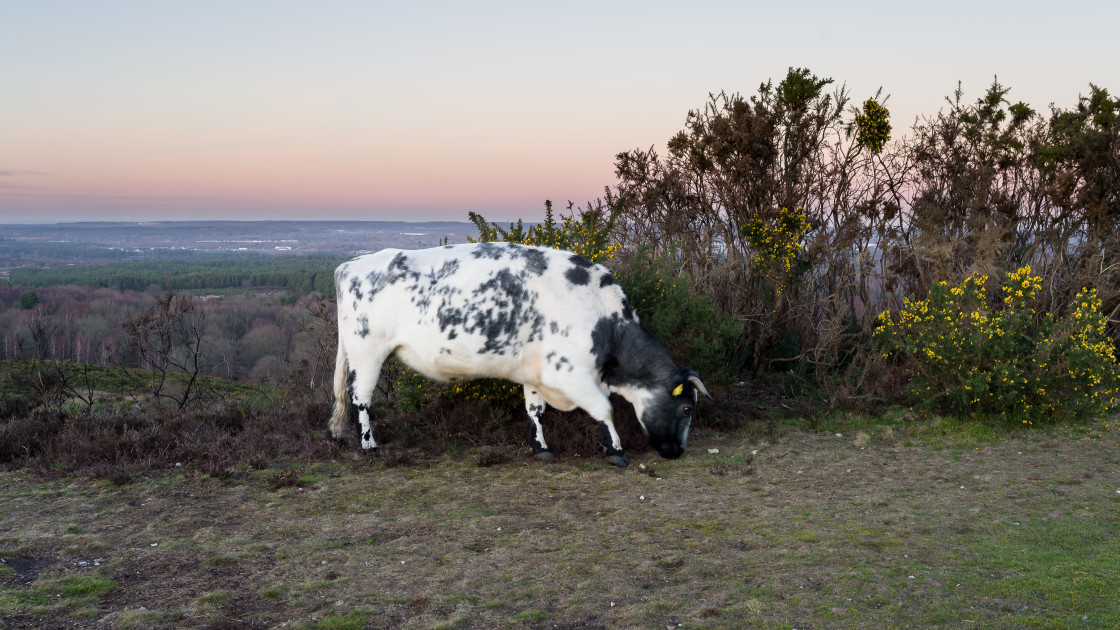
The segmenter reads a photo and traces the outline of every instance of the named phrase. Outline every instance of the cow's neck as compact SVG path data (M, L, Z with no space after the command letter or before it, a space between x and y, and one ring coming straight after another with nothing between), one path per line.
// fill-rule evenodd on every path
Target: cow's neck
M635 322L611 320L609 334L603 334L597 342L603 350L601 372L603 380L612 390L617 391L638 407L622 390L628 390L634 398L650 395L659 388L667 386L678 369L664 348L645 327ZM638 392L650 392L645 395Z

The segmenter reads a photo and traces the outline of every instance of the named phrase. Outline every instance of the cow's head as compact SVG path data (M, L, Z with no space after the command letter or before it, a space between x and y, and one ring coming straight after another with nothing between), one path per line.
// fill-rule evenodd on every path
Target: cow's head
M662 456L671 459L680 457L684 450L699 394L711 397L695 371L688 369L682 369L659 390L652 391L639 413L639 418L649 442Z

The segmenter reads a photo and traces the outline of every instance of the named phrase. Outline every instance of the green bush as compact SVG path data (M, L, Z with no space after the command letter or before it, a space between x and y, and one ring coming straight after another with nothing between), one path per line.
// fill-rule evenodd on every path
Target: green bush
M1115 404L1120 378L1113 344L1106 333L1106 322L1096 290L1086 289L1077 294L1067 316L1060 318L1037 313L1030 305L1040 287L1041 277L1031 275L1030 266L1007 273L998 295L989 296L986 289L987 276L972 274L960 286L934 285L926 300L906 301L897 316L884 310L875 334L888 355L895 354L914 368L908 388L916 403L930 411L961 416L977 415L994 416L1030 424L1088 418L1102 413Z
M594 263L605 264L612 259L619 249L619 245L611 243L611 232L614 223L613 214L607 207L590 205L576 214L573 205L569 204L569 214L561 216L560 224L555 221L550 200L545 200L545 217L543 222L526 230L520 219L507 230L494 223L487 223L482 216L474 212L468 212L469 218L480 231L479 239L467 238L472 242L489 242L500 241L529 245L542 246L574 252L583 256Z

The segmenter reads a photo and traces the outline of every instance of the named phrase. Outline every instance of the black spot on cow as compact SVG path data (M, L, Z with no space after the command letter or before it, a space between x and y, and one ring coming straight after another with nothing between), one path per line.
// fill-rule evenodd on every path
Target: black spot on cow
M390 274L373 271L367 275L366 280L369 285L369 301L372 301L378 293L391 283Z
M349 394L353 399L353 385L356 379L357 375L356 370L350 370L347 375L346 387Z
M624 297L622 301L623 310L622 313L624 319L629 320L634 320L634 315L633 310L627 298Z
M615 280L612 274L606 272L600 279L600 288L615 284Z
M431 282L434 284L439 282L449 277L459 271L460 263L459 259L452 259L445 262L440 269L435 271L431 276Z
M350 279L350 284L349 291L359 301L363 299L363 293L361 289L361 281L358 277L354 277Z
M465 320L462 309L456 308L449 305L446 299L437 311L437 320L439 324L441 332L447 332L449 328L463 324Z
M560 331L558 322L552 320L549 325L550 332L555 335Z
M407 272L409 269L408 262L408 258L402 251L394 256L387 268L391 271Z
M580 267L572 267L564 274L568 281L574 285L587 285L590 281L590 274L586 268Z
M357 333L361 338L365 339L370 333L369 321L368 317L365 313L361 313L356 318L356 320L360 326L360 327Z
M570 361L567 357L561 357L553 364L556 371L561 371L566 365L568 373L569 372L573 371L574 367Z
M590 268L593 264L590 260L583 256L578 254L573 254L569 259L572 263L578 266L585 268Z
M417 288L412 290L412 296L409 300L416 306L418 311L422 314L426 314L431 304L432 298L431 292L427 290Z
M544 252L536 248L524 247L519 247L514 250L519 257L523 258L526 262L526 271L531 274L539 276L547 270L548 266L547 258Z
M451 356L452 352L449 348L443 347L442 346L439 350L439 354L442 355L446 354Z
M400 282L410 280L416 283L422 275L409 267L409 259L402 251L392 259L384 272L378 271L372 271L365 277L368 284L368 301L372 302L378 293L390 285ZM359 280L355 277L351 282L351 291L354 292L355 283ZM416 290L415 283L410 289ZM360 297L360 292L355 295Z
M481 334L485 341L478 354L492 353L502 355L513 345L524 339L532 341L542 334L545 318L536 308L536 294L526 288L524 280L506 268L499 270L489 279L478 286L472 293L474 301L466 306L466 312L457 314L464 320L463 327L466 332Z
M617 365L616 336L617 320L606 317L601 317L592 330L591 334L592 340L592 352L595 359L596 366L605 381Z
M486 243L480 243L472 250L471 255L476 259L486 258L493 260L499 260L505 255L505 248L501 247L492 243Z

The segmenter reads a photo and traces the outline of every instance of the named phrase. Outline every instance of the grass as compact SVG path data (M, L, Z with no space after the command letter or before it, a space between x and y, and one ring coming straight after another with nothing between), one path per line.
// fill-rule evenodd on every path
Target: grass
M84 477L44 478L25 471L0 472L0 627L234 627L250 625L302 628L692 628L889 627L1120 628L1120 492L1120 445L1110 424L1038 430L955 431L949 422L852 417L823 420L816 432L787 426L773 440L699 431L682 460L663 460L650 453L634 454L631 468L618 469L575 455L550 465L515 456L497 463L481 462L476 453L430 458L414 463L371 462L350 451L322 461L217 481L181 469L143 473L126 486Z

